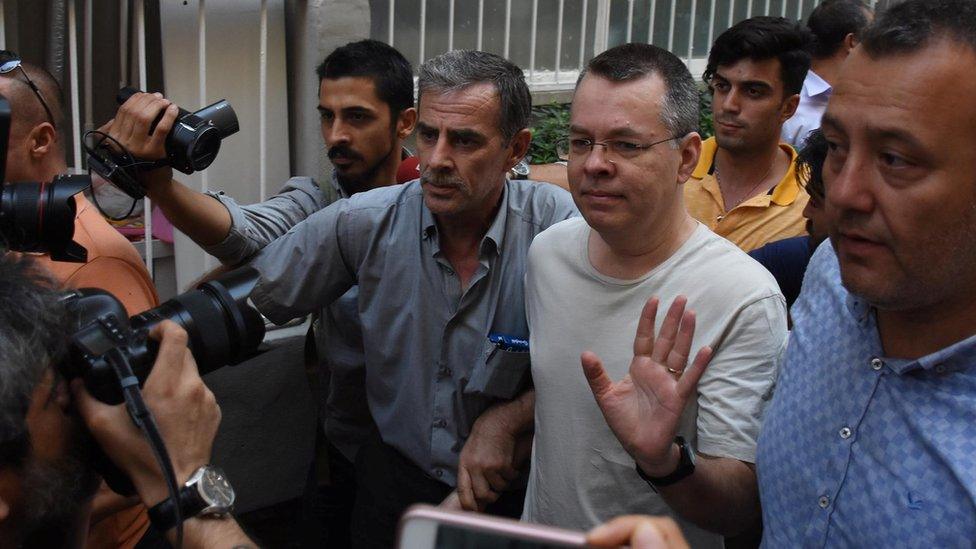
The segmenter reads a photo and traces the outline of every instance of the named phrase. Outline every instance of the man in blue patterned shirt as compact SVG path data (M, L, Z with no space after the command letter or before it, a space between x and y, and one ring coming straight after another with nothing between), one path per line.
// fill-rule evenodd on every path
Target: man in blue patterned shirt
M772 406L768 410L759 443L757 463L765 526L764 543L772 547L838 547L970 546L976 538L976 318L976 95L976 4L973 0L912 0L887 10L843 67L821 127L830 146L823 173L830 240L812 257L800 298L792 311L795 328Z

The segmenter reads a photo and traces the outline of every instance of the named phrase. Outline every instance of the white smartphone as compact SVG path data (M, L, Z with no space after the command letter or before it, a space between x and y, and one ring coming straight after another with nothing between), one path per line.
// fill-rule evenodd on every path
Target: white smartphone
M415 505L408 509L400 521L398 535L398 549L559 549L587 547L584 533L462 511L455 511L424 505Z

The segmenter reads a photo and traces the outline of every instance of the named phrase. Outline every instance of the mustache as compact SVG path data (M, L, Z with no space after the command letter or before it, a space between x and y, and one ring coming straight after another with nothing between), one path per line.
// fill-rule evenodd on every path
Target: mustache
M466 187L464 180L453 174L433 172L428 169L422 173L420 178L422 184L428 184L440 187L456 187L461 188Z
M354 160L360 160L364 157L350 147L343 145L339 145L328 148L327 155L330 160L334 160L338 157Z
M745 126L745 124L735 116L720 115L720 116L715 117L714 121L717 123L729 124L739 126Z

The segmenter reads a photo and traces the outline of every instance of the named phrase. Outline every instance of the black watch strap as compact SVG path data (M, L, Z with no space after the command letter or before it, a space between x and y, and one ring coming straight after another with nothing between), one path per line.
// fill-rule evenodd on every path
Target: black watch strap
M635 468L638 475L656 492L661 488L674 484L693 474L695 467L694 458L692 454L693 450L683 437L679 435L675 437L675 443L678 443L680 456L678 465L675 471L663 477L652 477L647 475L641 470L639 465L635 464Z
M172 498L167 498L148 510L149 519L156 530L163 533L178 525L176 507ZM182 517L184 521L195 516L207 506L193 486L182 486L179 495L179 502L182 513Z

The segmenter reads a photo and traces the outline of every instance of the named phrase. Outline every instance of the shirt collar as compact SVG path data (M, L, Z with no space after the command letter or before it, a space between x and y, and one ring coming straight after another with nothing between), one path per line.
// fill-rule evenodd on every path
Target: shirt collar
M481 243L481 253L488 252L487 246L494 246L495 251L503 249L509 202L509 187L513 183L506 179L503 189L499 208L492 222ZM435 246L435 254L439 249L439 244L436 239L437 231L436 221L424 202L422 208L422 232L421 236L423 239L434 238Z
M814 97L823 94L829 96L832 90L832 86L811 69L808 72L803 84L803 93L808 97Z
M781 206L791 205L800 193L800 187L796 175L796 161L797 154L794 148L786 143L780 143L779 147L789 155L790 163L787 171L782 178L773 189L769 200ZM690 177L701 180L711 173L718 144L713 136L703 142L698 164Z
M337 193L340 198L349 198L351 195L342 185L338 180L337 173L334 169L331 175L330 182L332 186Z
M901 375L918 370L942 372L956 371L969 368L976 356L976 335L970 337L927 355L914 360L907 359L885 358L885 364L897 374ZM848 292L846 302L847 309L857 322L864 330L872 332L872 336L877 337L877 324L875 320L875 308L864 300Z

